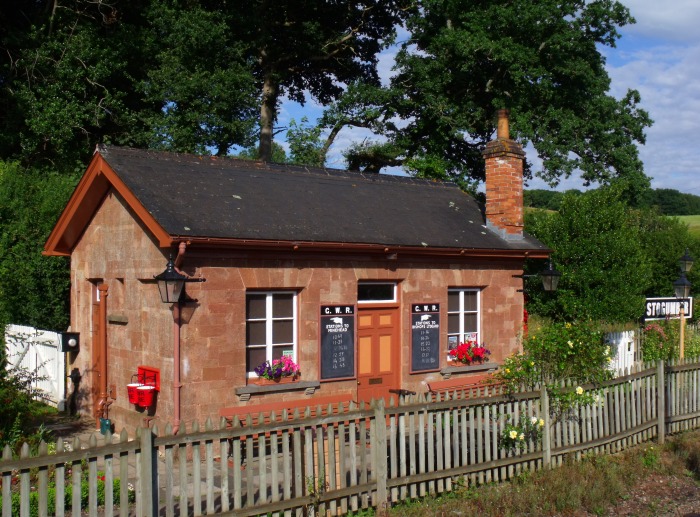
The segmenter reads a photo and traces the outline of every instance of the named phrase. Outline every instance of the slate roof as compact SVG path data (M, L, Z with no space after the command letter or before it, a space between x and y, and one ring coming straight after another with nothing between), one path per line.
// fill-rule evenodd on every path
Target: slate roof
M283 165L235 159L140 150L100 145L98 151L117 175L145 208L170 235L195 238L270 240L330 243L350 243L416 247L509 250L546 250L545 245L526 235L522 240L508 241L486 228L481 208L475 200L451 183L405 177Z

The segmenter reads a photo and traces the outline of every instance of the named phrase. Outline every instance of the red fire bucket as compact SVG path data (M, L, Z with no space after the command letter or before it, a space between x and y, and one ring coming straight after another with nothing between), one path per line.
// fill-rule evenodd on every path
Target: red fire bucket
M136 404L138 403L138 395L137 388L142 385L138 383L132 383L127 385L127 386L128 397L129 403Z
M155 390L155 386L144 386L146 385L137 387L138 399L138 405L142 407L149 407L154 403Z

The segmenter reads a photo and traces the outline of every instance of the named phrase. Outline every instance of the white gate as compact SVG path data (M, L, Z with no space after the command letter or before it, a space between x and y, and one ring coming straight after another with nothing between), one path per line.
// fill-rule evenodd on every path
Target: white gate
M625 370L629 371L635 362L636 342L634 330L618 332L607 333L605 339L611 348L611 353L612 361L609 367L620 375L624 375Z
M47 403L62 410L65 404L66 375L65 370L65 354L60 351L60 335L55 332L38 330L32 327L16 325L8 325L5 330L5 343L9 369L17 367L36 373L35 388L41 390L43 400Z

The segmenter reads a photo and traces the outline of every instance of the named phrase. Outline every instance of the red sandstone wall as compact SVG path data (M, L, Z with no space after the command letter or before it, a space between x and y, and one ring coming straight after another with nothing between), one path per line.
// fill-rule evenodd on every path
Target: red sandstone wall
M201 422L210 416L217 421L220 408L300 398L309 400L339 393L355 393L355 380L323 383L314 396L305 396L302 391L252 397L250 401L241 403L234 392L236 387L245 386L245 294L247 289L296 289L299 293L299 360L304 380L318 380L319 305L354 304L358 280L386 280L399 282L399 301L401 309L401 388L424 392L427 381L443 379L439 372L414 375L409 374L410 342L410 303L439 302L443 311L441 346L446 351L447 287L482 287L481 308L483 342L493 351L492 359L498 362L518 349L523 310L521 280L512 276L522 271L520 262L449 264L405 263L400 260L389 268L387 262L352 261L347 262L284 258L268 259L236 258L226 251L205 252L189 247L181 269L190 274L202 275L208 281L187 285L188 294L198 301L184 307L181 337L182 420L188 424L195 419ZM90 363L92 298L90 282L101 278L109 287L107 313L127 322L108 323L108 385L116 385L116 399L110 409L110 415L118 430L125 426L131 431L149 414L128 403L125 387L139 364L161 369L161 392L153 415L158 423L169 422L172 414L173 322L170 307L161 303L155 283L145 282L164 269L168 251L160 250L137 223L118 196L109 194L72 255L72 328L82 334L82 348L73 366L79 367L86 386L96 380ZM90 400L84 399L83 411L91 413Z

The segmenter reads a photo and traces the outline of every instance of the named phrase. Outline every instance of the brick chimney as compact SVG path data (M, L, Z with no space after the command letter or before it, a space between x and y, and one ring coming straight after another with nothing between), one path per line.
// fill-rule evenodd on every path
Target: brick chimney
M497 139L490 142L486 145L483 155L485 160L486 216L487 227L495 231L508 240L518 240L523 238L523 160L525 155L521 145L509 138L509 110L503 109L498 111Z

